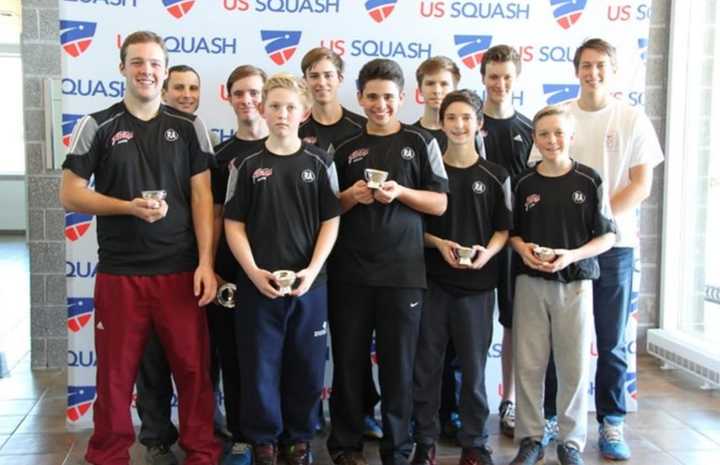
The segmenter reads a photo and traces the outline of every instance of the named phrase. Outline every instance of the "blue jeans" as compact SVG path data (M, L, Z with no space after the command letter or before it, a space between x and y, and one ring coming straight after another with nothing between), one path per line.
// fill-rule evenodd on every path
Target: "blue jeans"
M625 332L629 313L632 287L634 248L616 247L599 256L600 278L593 283L594 317L598 356L595 386L596 419L601 423L606 415L624 416L626 412L625 394L624 390L627 368L628 368Z

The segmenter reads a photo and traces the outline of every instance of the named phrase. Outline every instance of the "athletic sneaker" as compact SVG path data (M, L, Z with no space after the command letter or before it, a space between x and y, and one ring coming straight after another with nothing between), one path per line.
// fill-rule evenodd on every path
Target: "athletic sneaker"
M534 465L540 463L544 457L544 449L540 442L538 442L530 438L523 438L520 444L520 447L516 456L510 463L509 465Z
M606 415L599 427L599 447L601 454L605 459L612 460L627 460L631 457L631 453L629 447L624 439L623 427L624 423L623 416Z
M559 435L559 426L556 415L546 419L544 429L544 436L541 442L544 448L552 442L556 440Z
M375 417L369 415L364 417L364 423L363 436L370 439L382 439L383 435L383 430L378 422Z
M437 465L436 456L436 446L433 444L427 444L417 443L415 449L414 455L411 464L414 465Z
M514 437L515 421L515 408L513 402L508 400L505 400L500 403L499 409L500 429L501 433L507 437L512 438Z
M332 459L335 465L368 465L367 461L362 452L358 451L354 451L348 450L333 455Z
M145 461L147 465L178 465L178 460L170 449L170 447L166 445L159 445L147 447L145 455Z
M557 455L560 465L584 465L584 463L581 452L571 444L558 444L557 449Z
M284 457L286 465L310 465L312 462L312 456L310 444L305 442L300 442L288 446L284 452Z
M253 447L253 451L254 465L277 465L277 450L275 444L258 444Z
M222 461L222 465L252 465L252 449L249 444L240 442L235 442L227 453Z
M491 455L492 451L487 447L471 447L467 448L463 448L459 462L459 465L494 465Z

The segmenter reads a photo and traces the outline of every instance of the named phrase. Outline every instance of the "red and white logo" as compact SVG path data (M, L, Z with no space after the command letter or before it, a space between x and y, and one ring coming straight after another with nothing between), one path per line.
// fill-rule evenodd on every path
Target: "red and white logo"
M112 137L111 142L111 146L114 146L118 144L126 143L133 139L134 135L132 131L117 131Z
M259 168L254 171L252 176L253 182L254 183L267 180L272 174L273 172L272 168Z
M541 198L539 194L530 194L526 199L524 206L524 208L526 212L530 210L533 207L540 202Z
M348 158L348 164L352 164L361 160L368 155L369 151L369 149L365 148L360 148L362 149L357 149L351 153L349 157Z

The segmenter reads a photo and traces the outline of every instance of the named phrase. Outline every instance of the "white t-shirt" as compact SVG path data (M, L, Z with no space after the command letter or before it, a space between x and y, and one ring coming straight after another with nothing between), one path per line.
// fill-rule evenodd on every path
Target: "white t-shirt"
M568 104L569 111L575 117L576 123L574 138L570 148L570 156L579 162L589 166L599 172L605 182L611 197L630 183L630 169L636 166L646 164L652 168L662 162L664 158L655 130L642 109L631 106L617 99L613 98L605 108L592 112L581 110L576 100ZM618 227L615 247L636 247L639 242L639 208L614 217ZM539 152L534 145L529 161L533 162L542 158Z

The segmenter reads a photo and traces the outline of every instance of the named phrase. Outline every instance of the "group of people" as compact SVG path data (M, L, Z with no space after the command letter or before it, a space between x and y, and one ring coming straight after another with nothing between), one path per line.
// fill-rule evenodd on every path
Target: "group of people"
M587 432L589 350L594 322L599 356L595 388L600 452L608 459L625 460L631 455L623 436L626 354L624 331L628 315L639 204L650 194L653 167L663 160L656 135L645 114L612 97L609 84L617 66L615 49L603 39L588 39L575 51L574 68L582 90L579 99L565 106L546 106L530 120L513 109L512 93L522 67L516 50L501 44L486 51L480 66L487 99L469 90L458 90L460 70L449 58L438 56L422 62L415 76L425 104L423 116L412 125L398 120L405 84L402 68L392 60L376 59L364 64L356 80L360 116L341 106L337 93L345 78L343 60L329 48L312 48L301 61L302 78L283 73L270 76L254 65L238 66L227 79L226 91L238 125L233 138L215 144L199 117L200 75L187 65L169 67L163 39L149 30L128 34L120 50L120 71L127 83L124 100L78 121L64 165L60 199L66 209L97 215L99 258L95 289L95 340L97 359L97 396L86 460L93 465L127 465L135 436L129 409L137 382L137 406L142 422L140 437L149 464L177 464L170 447L178 438L188 465L275 465L280 455L288 465L309 465L312 461L311 440L324 417L320 403L330 333L333 367L328 452L336 465L368 465L363 453L363 431L378 399L369 364L370 344L375 337L381 404L380 454L383 465L436 465L436 447L445 419L456 423L461 465L492 465L487 428L489 411L484 378L496 300L503 329L501 432L518 440L519 450L511 465L539 463L550 440L556 440L561 465L581 465ZM456 417L440 419L442 383L448 377L459 380ZM217 290L226 283L234 284L234 311L217 302ZM179 433L170 420L171 377L178 388ZM225 419L216 410L220 379L224 391ZM224 434L231 438L224 451L216 436Z

